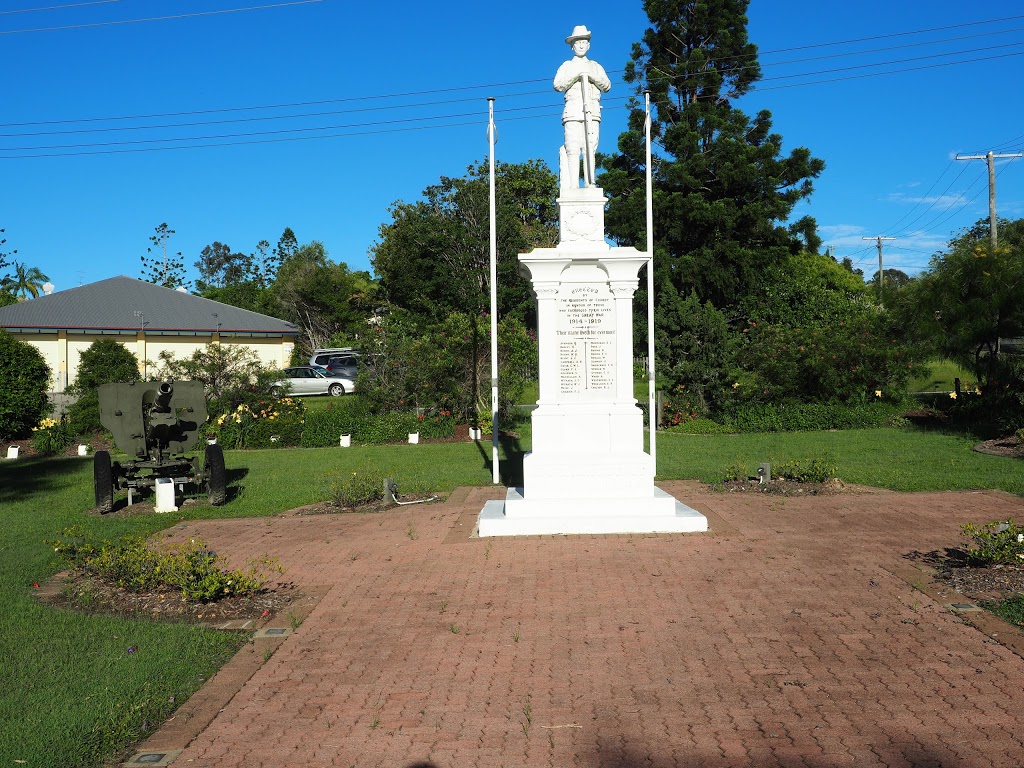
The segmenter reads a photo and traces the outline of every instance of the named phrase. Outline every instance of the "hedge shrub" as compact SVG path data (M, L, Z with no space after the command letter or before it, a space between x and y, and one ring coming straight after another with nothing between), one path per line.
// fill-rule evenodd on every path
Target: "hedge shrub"
M903 408L900 404L889 402L866 402L853 404L834 402L815 403L746 404L736 407L721 420L725 426L736 432L771 432L866 428L883 426L900 416Z

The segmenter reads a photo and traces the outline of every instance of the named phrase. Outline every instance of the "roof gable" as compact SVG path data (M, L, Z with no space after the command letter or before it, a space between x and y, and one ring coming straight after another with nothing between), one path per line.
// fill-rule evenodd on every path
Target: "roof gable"
M118 276L0 308L0 327L65 330L139 330L143 324L146 331L221 333L266 333L292 335L298 333L298 326L279 319L125 276Z

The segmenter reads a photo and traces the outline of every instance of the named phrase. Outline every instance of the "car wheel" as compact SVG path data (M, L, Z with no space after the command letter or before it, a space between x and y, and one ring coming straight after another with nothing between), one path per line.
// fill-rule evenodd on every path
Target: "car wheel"
M270 393L273 397L278 398L280 397L285 393L281 387L275 386L270 389Z
M328 392L331 396L338 397L344 395L345 393L344 387L340 384L334 383L329 386Z

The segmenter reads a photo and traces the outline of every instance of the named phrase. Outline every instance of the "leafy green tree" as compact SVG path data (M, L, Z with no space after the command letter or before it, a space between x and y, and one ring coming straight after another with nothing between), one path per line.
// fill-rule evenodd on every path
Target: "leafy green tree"
M339 336L357 339L366 333L367 323L377 303L376 284L366 271L351 271L347 266L330 260L322 243L315 241L298 248L278 269L272 292L279 308L278 316L299 325L303 331L297 352L306 356L314 349L329 346L332 339Z
M435 324L424 326L421 320L400 309L380 318L372 327L364 348L368 352L364 369L356 383L373 413L403 412L418 408L448 410L457 420L476 422L490 412L489 320L485 317L453 314ZM504 421L512 416L534 369L537 352L535 340L523 323L514 317L506 317L499 324L499 416Z
M15 261L13 265L15 269L14 275L4 277L0 282L0 288L23 300L30 295L34 298L38 297L42 291L44 284L50 279L36 267L29 267L19 262Z
M233 252L229 245L216 241L202 249L199 260L194 265L199 271L200 279L196 281L196 288L201 292L211 288L218 288L237 285L251 278L253 266L251 256L238 252Z
M990 244L987 220L980 221L951 241L947 250L933 256L929 268L914 281L909 303L919 334L930 338L942 355L973 371L984 389L1001 377L1000 339L1024 337L1024 219L999 222L999 247L994 251Z
M178 361L171 352L161 352L157 366L157 377L202 382L208 399L208 410L212 417L232 412L242 403L252 403L271 398L272 383L279 378L279 372L264 368L255 352L244 345L210 344L197 350L189 357Z
M654 161L654 227L659 249L655 285L672 285L681 296L694 291L699 300L727 312L760 284L764 268L781 262L787 255L803 250L816 250L820 243L810 216L786 225L796 204L812 193L812 180L822 172L825 164L803 147L782 155L782 137L772 131L771 114L763 110L751 119L731 103L748 92L760 76L756 47L747 38L747 0L696 2L689 0L645 0L644 6L651 23L626 66L624 80L636 85L637 93L650 89L653 109L652 132L660 151ZM605 157L599 182L612 196L607 215L608 233L620 244L642 246L645 240L645 224L643 112L635 100L627 131L619 137L618 153Z
M147 250L147 255L141 257L143 279L161 286L171 288L186 286L184 264L180 250L177 254L168 254L167 245L168 241L175 233L165 222L156 227L153 235L149 238L152 244ZM152 255L156 249L156 255Z
M661 353L657 359L656 375L659 382L663 382L676 400L684 400L688 403L692 418L702 417L722 408L727 401L734 364L732 360L738 340L725 315L709 302L701 302L694 290L687 296L680 296L670 281L666 281L660 292L661 299L656 305L655 328L656 349Z
M0 440L26 436L51 410L47 397L51 372L42 355L34 346L17 338L0 328Z
M928 353L903 339L897 318L875 303L871 289L859 278L828 257L814 254L796 254L766 271L764 284L744 302L743 313L748 319L736 357L737 380L736 399L747 402L855 400L874 397L876 393L901 395L910 375Z
M102 430L99 415L98 387L103 384L114 382L133 382L141 380L138 361L134 354L114 339L102 339L91 344L81 355L75 381L67 390L68 394L77 398L68 408L68 422L73 434L86 435Z
M489 196L488 165L483 162L469 167L464 178L442 177L439 183L425 188L422 200L413 203L397 202L390 208L391 222L380 227L380 241L374 246L372 258L384 298L393 305L410 312L431 324L455 312L478 316L489 307ZM517 255L535 247L552 246L557 240L557 178L542 161L533 160L519 164L498 164L496 169L497 279L499 316L513 315L532 324L535 310L527 281L519 275Z

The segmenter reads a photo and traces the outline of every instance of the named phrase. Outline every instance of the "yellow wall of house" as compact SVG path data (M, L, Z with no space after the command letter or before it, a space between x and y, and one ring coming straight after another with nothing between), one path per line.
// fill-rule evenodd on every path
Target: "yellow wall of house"
M161 352L171 352L177 360L185 359L215 340L213 336L200 337L147 336L141 332L135 335L93 335L71 334L62 331L49 333L32 333L14 332L15 337L32 344L40 351L51 370L50 391L60 393L73 383L77 375L81 353L97 340L111 338L119 342L139 360L139 369L145 378L153 377ZM283 368L290 363L293 341L288 338L234 338L226 336L219 340L226 345L247 347L253 350L265 368Z

